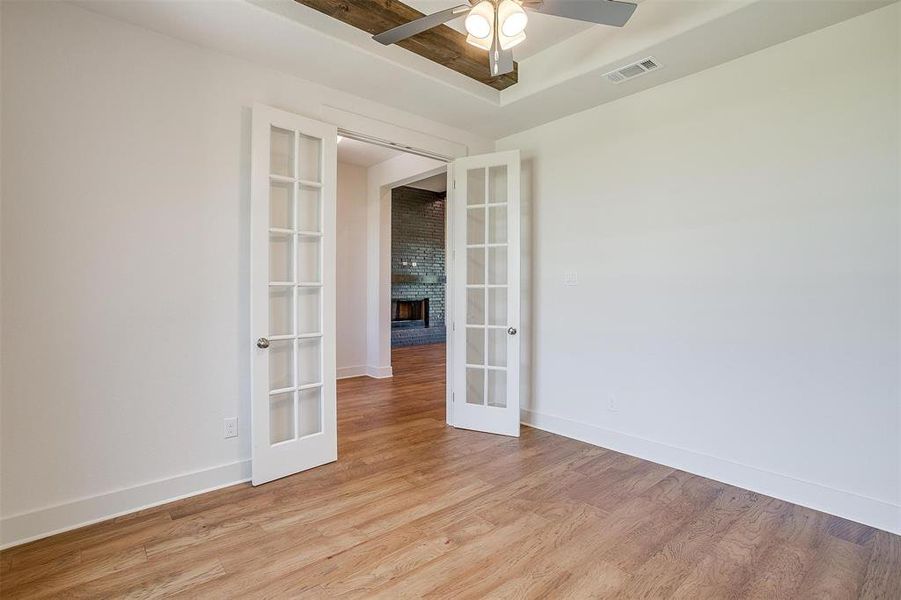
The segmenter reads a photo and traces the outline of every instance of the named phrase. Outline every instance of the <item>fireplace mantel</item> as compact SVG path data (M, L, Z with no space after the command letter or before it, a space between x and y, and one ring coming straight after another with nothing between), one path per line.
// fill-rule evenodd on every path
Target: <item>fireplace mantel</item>
M446 284L446 277L443 275L421 275L397 273L392 273L392 284L402 284L406 283L421 284Z

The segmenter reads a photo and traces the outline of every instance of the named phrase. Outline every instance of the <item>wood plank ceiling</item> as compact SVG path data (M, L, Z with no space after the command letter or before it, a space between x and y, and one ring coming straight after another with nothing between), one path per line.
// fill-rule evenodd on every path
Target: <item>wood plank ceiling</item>
M502 90L515 84L518 79L518 67L514 62L514 70L510 73L496 77L490 76L487 52L466 43L466 36L444 24L397 43L399 46L498 90ZM295 0L299 3L374 35L424 16L421 12L396 0Z

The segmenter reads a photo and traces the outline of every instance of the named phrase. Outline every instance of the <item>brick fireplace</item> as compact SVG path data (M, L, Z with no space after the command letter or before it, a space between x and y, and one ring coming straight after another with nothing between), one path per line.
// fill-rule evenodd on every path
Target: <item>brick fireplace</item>
M445 193L400 186L392 191L392 280L391 333L392 347L444 342L446 337L445 322Z

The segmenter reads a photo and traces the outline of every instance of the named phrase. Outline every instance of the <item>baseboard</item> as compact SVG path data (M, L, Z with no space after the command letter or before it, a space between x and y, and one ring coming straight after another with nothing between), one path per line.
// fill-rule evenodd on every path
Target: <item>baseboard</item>
M244 460L146 483L135 486L13 515L0 519L0 549L17 545L155 506L250 480L251 460Z
M361 366L343 367L336 368L336 379L344 379L365 376L378 379L389 378L393 377L393 369L391 366L385 367L379 367L360 365Z
M366 365L357 365L359 366L341 367L336 368L336 379L343 379L363 376L367 376L368 372Z
M393 377L393 367L391 366L384 367L368 366L366 374L370 377L380 379Z
M901 535L901 506L880 500L715 457L556 416L538 413L523 408L520 421L525 425L654 462L851 520Z

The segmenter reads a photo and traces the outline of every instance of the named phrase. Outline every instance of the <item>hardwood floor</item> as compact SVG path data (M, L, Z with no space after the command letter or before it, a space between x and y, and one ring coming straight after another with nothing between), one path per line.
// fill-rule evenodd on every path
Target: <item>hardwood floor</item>
M655 464L526 427L518 440L449 428L444 423L443 346L405 348L395 352L395 377L389 380L353 379L339 382L339 462L261 486L237 485L0 552L0 592L3 598L110 597L262 598L266 597L439 598L901 598L901 537Z

